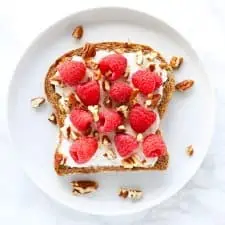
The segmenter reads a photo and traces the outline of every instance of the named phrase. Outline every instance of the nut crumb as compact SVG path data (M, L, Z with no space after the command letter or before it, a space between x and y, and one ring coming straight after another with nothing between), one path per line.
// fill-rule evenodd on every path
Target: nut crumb
M194 150L192 145L189 145L186 149L186 153L189 154L187 155L191 157L194 153Z
M73 195L81 195L91 193L97 190L98 186L98 183L94 181L84 180L80 180L78 181L73 181L71 182L72 186L72 191Z
M119 197L126 199L129 198L127 199L136 200L140 200L143 196L143 192L139 189L124 188L120 188L119 193Z
M53 112L49 117L48 120L52 123L56 125L57 123L56 116Z
M31 104L32 108L37 108L41 106L45 101L45 98L41 97L35 97L37 98L32 98L31 100Z
M83 27L80 25L76 27L73 32L72 35L75 39L81 39L83 35L84 31L83 33Z
M194 85L194 81L192 80L185 80L181 82L180 82L175 85L176 90L182 92L183 92L189 89Z

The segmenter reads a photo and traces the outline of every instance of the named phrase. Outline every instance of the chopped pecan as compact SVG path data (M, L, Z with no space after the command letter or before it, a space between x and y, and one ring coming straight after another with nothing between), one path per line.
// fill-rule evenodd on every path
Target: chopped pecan
M102 143L104 146L108 146L111 145L111 141L107 135L103 135L102 138Z
M82 57L82 58L86 59L85 58L93 57L97 54L96 53L95 45L90 43L86 43L84 47L83 46Z
M137 103L137 96L139 92L139 89L135 88L134 88L131 94L129 101L129 103L131 106Z
M91 105L93 106L88 106L88 110L92 113L94 121L97 122L99 119L99 105Z
M176 90L182 92L183 92L189 89L194 85L194 81L192 80L185 80L181 82L180 82L175 85Z
M102 85L103 90L106 92L110 90L110 82L107 80L103 80Z
M173 56L170 61L170 66L174 69L178 69L182 63L183 61L183 57L181 57Z
M108 96L106 96L103 101L104 106L110 108L112 107L112 101L110 97Z
M37 108L41 106L45 101L45 98L41 97L37 97L32 99L31 100L31 104L32 108Z
M143 134L142 133L138 133L136 137L136 139L138 142L142 142L144 138Z
M91 59L89 58L85 60L85 63L87 67L88 68L92 70L97 70L98 68L98 63L95 62Z
M111 147L108 147L103 155L105 157L109 160L112 160L117 158L116 154L112 149Z
M119 192L119 196L125 199L128 199L126 198L133 200L139 200L143 197L143 193L142 191L138 189L124 188L120 188Z
M127 105L122 105L118 107L117 106L116 111L121 113L124 118L128 118L129 110Z
M74 30L72 34L73 37L77 39L81 39L83 35L83 28L80 24L79 26L77 26Z
M125 125L119 125L116 130L117 133L122 133L126 132L126 128Z
M137 53L136 51L136 64L140 66L141 65L143 64L144 60L143 54L142 51L138 51Z
M56 124L57 124L56 116L53 112L49 117L48 119L51 123Z
M192 156L194 154L194 150L192 145L189 145L186 149L186 154L187 152L188 156Z
M97 190L98 186L98 183L94 181L84 180L79 180L77 181L73 181L71 182L72 186L72 193L75 195L81 195L91 193Z
M131 169L137 167L147 167L145 166L146 160L142 160L138 155L134 155L130 157L122 160L122 164L124 168Z
M93 79L98 81L99 80L101 79L102 75L100 70L98 69L99 70L94 70L93 73Z
M156 105L158 105L161 98L161 95L159 94L154 94L151 99L151 106L154 108L158 106Z

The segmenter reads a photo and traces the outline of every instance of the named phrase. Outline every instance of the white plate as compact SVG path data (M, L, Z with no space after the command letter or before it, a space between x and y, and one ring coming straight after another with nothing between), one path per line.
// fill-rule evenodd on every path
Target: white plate
M99 8L76 13L56 23L44 32L40 34L27 50L18 64L9 89L8 106L8 119L10 132L13 143L20 158L20 162L31 179L47 194L59 202L76 210L93 214L112 215L126 214L140 211L157 205L177 192L189 181L199 167L207 151L211 139L214 121L214 105L212 92L208 78L200 65L196 53L178 32L163 22L146 14L139 12L122 8ZM169 169L165 172L154 172L114 173L86 175L76 175L68 177L57 177L53 168L53 159L56 136L56 128L49 123L47 119L51 111L50 106L46 105L36 111L31 108L30 101L32 97L43 95L43 82L48 68L57 57L71 49L79 47L86 41L94 42L107 41L125 41L129 39L134 42L150 45L168 58L173 55L180 55L184 57L185 61L181 68L176 74L177 80L180 81L187 78L194 79L196 83L193 89L186 93L176 93L171 103L167 114L162 124L164 135L170 154L170 160ZM75 178L92 179L99 181L100 188L95 194L83 197L75 197L71 195L70 181ZM120 186L135 187L141 188L144 193L144 199L135 203L122 200L116 195ZM82 42L72 40L71 33L74 27L79 24L83 24L85 32ZM185 152L186 145L193 144L195 152L193 157L188 157Z

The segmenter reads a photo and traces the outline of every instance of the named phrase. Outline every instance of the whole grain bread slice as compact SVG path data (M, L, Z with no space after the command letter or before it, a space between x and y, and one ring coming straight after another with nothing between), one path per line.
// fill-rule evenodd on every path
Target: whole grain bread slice
M97 172L118 171L127 171L150 170L165 170L168 166L169 159L169 155L163 156L159 158L154 166L142 167L125 168L122 166L105 166L75 167L70 167L65 164L65 160L59 150L61 143L62 139L62 135L59 130L58 144L55 152L54 165L56 171L58 175L63 175L77 173L93 173ZM73 56L82 56L83 48L77 48L79 49L72 50L66 53L62 56L57 59L50 67L46 76L45 81L45 92L48 100L51 104L54 110L59 128L63 127L64 123L65 115L59 104L60 97L55 91L55 87L50 82L52 77L56 74L58 65L68 60L71 60ZM103 42L99 43L94 43L96 51L103 50L112 51L121 50L125 52L134 52L141 51L144 53L151 53L152 51L156 52L151 47L144 45L131 43L121 42ZM172 70L168 70L168 77L167 81L163 84L163 95L160 103L158 107L159 116L162 119L167 109L169 101L170 101L175 88L175 83L173 74ZM169 68L169 66L164 58L157 52L157 59L165 66Z

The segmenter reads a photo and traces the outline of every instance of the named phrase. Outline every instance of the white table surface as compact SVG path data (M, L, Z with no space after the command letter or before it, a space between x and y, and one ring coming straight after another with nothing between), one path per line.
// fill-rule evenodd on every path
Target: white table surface
M54 1L9 0L5 1L0 0L0 45L1 77L0 100L1 104L0 115L0 178L0 224L8 225L34 225L53 225L62 224L69 225L122 224L126 224L189 225L210 225L225 224L225 148L225 83L225 77L223 64L225 51L225 2L218 0L158 0L153 1L147 0L138 1L132 0L94 1L80 0ZM208 154L201 168L185 188L172 198L155 208L140 214L119 218L96 217L78 213L63 207L54 202L33 184L20 168L20 164L11 148L7 134L5 115L7 86L18 59L31 40L42 30L59 18L80 9L105 5L126 6L144 11L163 19L176 28L188 39L199 54L215 88L217 107L215 134Z

